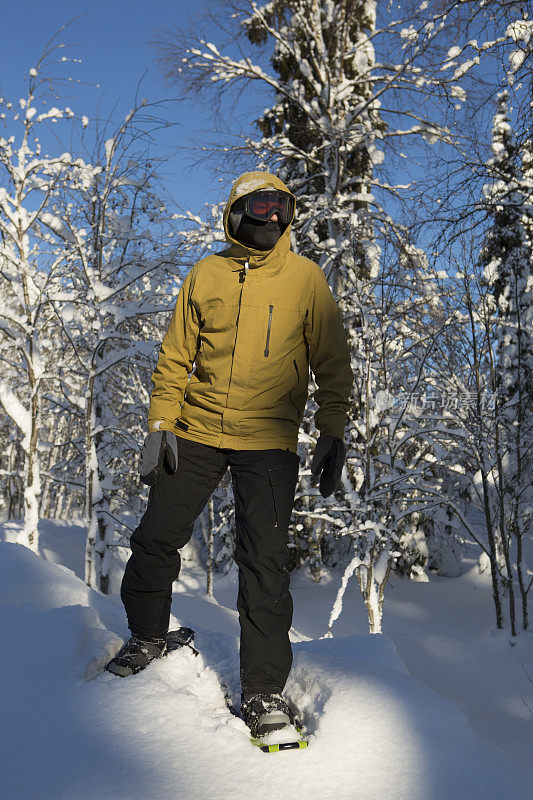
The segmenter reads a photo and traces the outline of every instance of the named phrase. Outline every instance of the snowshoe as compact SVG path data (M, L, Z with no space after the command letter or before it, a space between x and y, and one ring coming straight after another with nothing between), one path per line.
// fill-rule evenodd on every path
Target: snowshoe
M175 631L169 631L165 638L142 639L134 635L129 639L107 665L106 670L121 677L125 677L136 674L143 669L155 658L159 658L184 646L189 646L197 656L199 652L193 648L194 630L183 627Z
M264 752L275 752L291 749L301 749L307 747L307 743L301 736L301 727L295 713L281 695L275 694L241 694L241 716L250 730L252 744L258 747Z
M187 627L181 627L177 630L167 632L166 641L166 650L164 654L165 655L179 649L184 646L187 646L191 649L195 656L199 655L199 651L194 648L194 630Z
M161 657L166 651L166 638L146 640L132 635L128 641L123 645L114 658L110 660L106 667L107 671L119 676L124 677L136 674L143 669L155 658Z

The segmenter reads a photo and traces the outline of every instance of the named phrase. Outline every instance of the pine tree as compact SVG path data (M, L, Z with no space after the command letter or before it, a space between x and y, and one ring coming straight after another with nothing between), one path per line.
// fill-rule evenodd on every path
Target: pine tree
M373 222L369 213L373 201L371 184L375 165L381 163L384 155L375 143L386 128L379 112L379 102L373 95L372 72L375 60L371 37L376 28L375 3L367 0L319 3L314 0L277 0L255 10L244 25L251 43L262 45L275 30L272 65L280 81L273 103L257 122L263 137L260 148L270 156L269 162L298 197L298 211L294 230L299 252L315 260L328 274L331 287L339 293L344 291L347 276L341 274L346 262L354 263L357 275L369 276L376 253L372 243Z
M252 44L262 45L274 31L272 63L280 84L272 104L259 120L261 157L275 170L296 195L298 211L294 226L294 242L299 252L317 262L325 272L343 315L356 372L355 355L361 348L361 310L353 286L361 282L367 287L379 270L379 249L373 239L372 181L375 163L380 164L384 155L375 143L386 127L379 114L379 103L374 100L371 78L375 52L369 38L375 30L375 5L370 2L283 2L279 0L257 9L243 25ZM340 539L351 527L350 518L359 502L352 482L347 475L343 483L349 501L334 497L324 503L310 478L302 476L295 500L294 514L297 521L291 532L293 566L306 562L314 579L319 581L324 564L333 565L339 560ZM317 434L313 420L316 405L307 405L300 436L313 446L307 450L304 472L308 470ZM358 404L352 397L355 419ZM312 380L311 393L317 388Z
M484 188L487 206L492 222L483 246L481 256L485 277L491 292L490 304L495 348L492 364L492 381L496 399L494 430L496 456L495 509L506 568L509 592L511 620L514 629L512 570L510 550L513 538L518 548L518 579L522 598L523 626L527 628L527 584L524 571L522 545L532 521L531 509L533 458L533 273L533 215L531 201L533 194L530 178L530 139L520 146L513 133L508 90L504 89L498 95L498 107L493 119L492 140L493 155L488 164L491 180Z
M162 58L169 76L193 91L216 90L218 100L225 88L257 83L273 93L272 101L257 121L262 137L244 136L244 145L233 143L216 151L247 159L247 167L273 169L298 197L293 247L322 266L341 311L352 355L352 368L356 378L346 442L348 459L342 478L342 490L324 501L309 474L309 464L317 437L313 419L316 406L309 402L300 431L300 443L310 445L296 494L291 541L294 566L306 563L319 581L323 563L334 564L355 548L361 557L357 573L374 630L379 630L382 599L375 605L375 594L383 591L398 546L398 520L403 513L387 490L387 458L399 455L382 421L388 414L374 414L376 392L401 390L401 369L394 369L407 338L399 320L424 302L432 314L427 269L411 280L413 291L402 282L408 271L400 262L410 255L407 230L388 215L373 193L375 189L398 197L399 191L385 181L382 168L386 142L416 134L437 141L443 129L423 112L414 112L416 122L407 130L397 130L398 117L386 123L381 111L384 96L390 99L388 113L395 104L395 92L425 92L440 79L421 75L416 66L417 55L440 30L432 24L403 28L386 14L381 28L377 27L375 0L275 0L265 4L228 5L228 17L260 55L262 48L270 53L272 69L267 70L241 49L242 59L221 51L200 34L173 37L162 44ZM395 240L394 269L380 265L383 239ZM420 358L432 339L426 333L419 339L409 347ZM377 65L374 50L375 41L381 41L388 55ZM414 366L407 385L416 390L422 377ZM407 436L409 452L421 426L418 420ZM403 476L394 476L394 492L401 496ZM403 424L391 425L393 437L404 434ZM392 310L396 322L387 327L386 314ZM395 113L404 113L399 103ZM311 395L317 386L310 382Z

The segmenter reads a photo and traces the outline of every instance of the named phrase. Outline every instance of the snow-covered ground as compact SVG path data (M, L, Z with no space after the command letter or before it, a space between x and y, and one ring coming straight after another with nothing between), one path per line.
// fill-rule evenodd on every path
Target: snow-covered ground
M133 678L119 679L101 669L128 634L119 596L105 597L91 591L83 582L83 528L43 521L40 557L13 542L19 525L11 522L0 526L1 701L0 706L0 797L16 800L145 800L255 800L319 798L346 800L525 800L533 795L533 683L533 635L521 635L515 647L509 647L505 635L493 635L486 576L473 569L454 581L432 578L427 584L393 578L387 593L383 635L367 635L364 610L355 587L348 593L332 639L322 639L340 577L334 574L316 586L303 574L293 575L295 659L286 692L302 710L310 734L308 750L266 755L249 744L243 723L228 713L221 688L221 681L238 697L238 619L235 610L235 573L215 580L215 601L204 597L204 576L194 562L186 560L173 602L173 627L182 624L196 628L199 658L186 649L167 656Z

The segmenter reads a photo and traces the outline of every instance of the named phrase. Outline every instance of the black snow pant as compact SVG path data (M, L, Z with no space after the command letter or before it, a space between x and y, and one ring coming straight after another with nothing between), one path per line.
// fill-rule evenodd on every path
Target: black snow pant
M131 632L142 638L163 637L168 631L173 582L178 578L181 562L178 550L190 540L194 523L229 466L235 501L236 543L235 560L238 566L239 578L237 606L241 627L240 656L242 691L248 693L282 692L292 664L292 653L288 634L292 621L293 604L289 589L290 577L288 570L288 532L299 468L299 457L295 452L283 449L237 450L206 445L178 436L178 468L173 476L164 470L156 485L150 488L147 508L131 538L131 555L126 566L121 592Z

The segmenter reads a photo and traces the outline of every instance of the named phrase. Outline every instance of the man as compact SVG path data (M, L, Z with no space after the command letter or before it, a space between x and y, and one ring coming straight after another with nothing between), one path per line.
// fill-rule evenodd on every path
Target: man
M320 492L327 498L338 484L345 457L343 437L353 379L349 351L341 317L322 270L313 262L290 251L290 231L296 199L281 180L267 172L242 174L234 183L223 216L228 249L197 261L183 282L152 378L153 388L148 418L149 433L144 445L139 468L142 480L151 487L146 511L131 538L132 553L125 570L121 592L132 636L107 667L120 676L132 675L164 653L170 613L172 583L178 578L180 567L179 549L189 541L194 523L229 466L235 500L236 543L235 560L239 568L238 608L241 628L240 659L242 715L254 735L259 736L293 722L291 710L281 695L293 661L289 637L293 609L289 586L287 538L299 468L298 433L308 394L309 365L317 381L315 423L320 432L312 463L312 473L320 476Z

